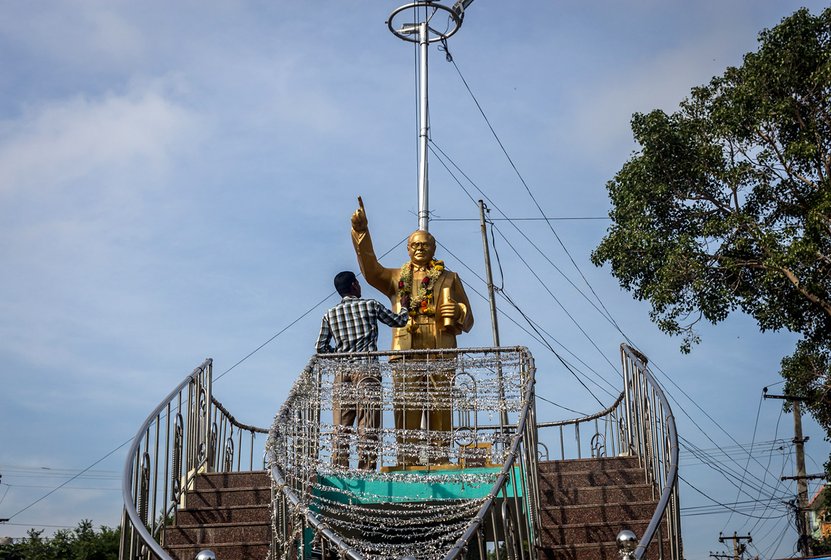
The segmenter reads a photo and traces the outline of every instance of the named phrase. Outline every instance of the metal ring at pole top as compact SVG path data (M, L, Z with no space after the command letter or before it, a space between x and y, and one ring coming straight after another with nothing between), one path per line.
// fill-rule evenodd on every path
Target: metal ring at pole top
M430 8L435 11L428 18L428 36L431 31L433 37L428 37L427 43L432 43L447 39L452 36L460 29L463 19L462 12L456 10L431 0L422 0L401 6L394 10L390 15L386 23L390 31L396 36L402 40L415 43L419 43L418 32L418 27L419 23L413 22L403 25L396 29L394 20L396 16L405 11L412 8ZM447 13L450 19L449 30L442 32L435 29L429 26L429 22L438 11L442 11Z

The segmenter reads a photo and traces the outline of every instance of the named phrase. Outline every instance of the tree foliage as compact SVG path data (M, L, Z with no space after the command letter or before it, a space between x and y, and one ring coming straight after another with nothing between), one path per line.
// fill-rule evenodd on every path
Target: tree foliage
M827 429L831 428L828 405L831 340L831 7L816 16L802 8L776 26L759 34L759 50L745 55L741 67L731 67L704 86L694 88L673 115L659 110L632 116L632 130L640 148L607 185L612 204L612 226L591 257L597 266L608 263L622 286L651 305L651 317L666 333L683 336L682 351L699 341L694 327L702 319L716 324L738 309L754 317L762 330L788 329L803 336L793 356L783 360L782 371L793 394L811 394L810 408Z
M75 529L71 530L64 529L57 532L50 538L43 538L43 530L29 529L27 538L17 543L4 545L0 545L0 560L117 560L119 551L119 529L114 530L108 527L102 526L99 531L95 531L90 520L82 520Z

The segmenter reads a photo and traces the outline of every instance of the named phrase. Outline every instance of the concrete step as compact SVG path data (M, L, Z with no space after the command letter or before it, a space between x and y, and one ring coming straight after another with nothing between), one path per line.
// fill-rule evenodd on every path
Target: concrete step
M167 546L173 546L187 544L197 545L239 543L256 544L268 544L270 539L270 525L266 523L255 523L215 524L190 525L186 526L179 525L170 527L165 531L165 542Z
M543 505L540 510L541 519L544 524L565 525L571 525L583 523L619 523L623 520L627 521L642 520L649 521L655 511L656 503L652 500L643 502L632 502L597 504L569 505Z
M270 480L266 471L236 473L211 473L198 475L191 490L186 493L186 507L178 511L175 525L167 528L164 538L165 548L175 560L192 560L201 550L210 549L222 560L261 560L267 557L271 535L271 523L270 504L271 497Z
M564 505L597 504L648 501L652 500L653 490L651 485L646 484L619 486L589 486L579 487L575 486L563 487L553 484L549 481L540 480L540 488L541 500L545 503Z
M602 457L598 458L571 459L550 461L540 461L538 464L539 472L565 472L595 470L615 470L640 467L639 460L637 457Z
M542 503L540 513L542 525L540 536L542 546L538 553L538 560L617 560L620 556L614 539L621 530L628 529L641 536L645 531L657 506L652 486L648 483L636 457L613 457L607 458L541 462L538 477ZM660 547L657 541L648 548L646 558L653 560L659 557ZM668 552L668 545L664 542L664 550Z
M595 470L553 471L540 472L538 476L541 488L562 488L596 486L616 486L639 485L646 483L644 472L639 468L623 468L619 469Z
M186 508L194 508L249 505L269 505L271 498L271 488L245 487L218 489L208 490L196 490L187 493L185 501Z
M219 507L214 506L182 509L177 513L176 524L182 526L204 524L256 522L268 523L270 519L270 507L266 504L261 505L243 505Z
M636 520L620 519L613 522L591 522L563 525L543 524L540 536L542 544L546 547L589 543L614 542L617 535L621 530L628 529L632 531L637 535L642 535L649 524L649 520Z
M233 472L211 473L203 473L197 476L195 480L195 487L196 491L203 490L238 488L270 488L270 479L267 471L251 471L249 472Z

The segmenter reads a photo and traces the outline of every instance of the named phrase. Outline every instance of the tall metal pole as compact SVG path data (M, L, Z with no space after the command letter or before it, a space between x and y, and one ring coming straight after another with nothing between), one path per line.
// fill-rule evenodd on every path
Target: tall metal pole
M419 186L418 209L418 230L429 231L429 203L427 149L428 133L428 59L429 31L427 22L421 22L418 27L420 59L419 70L419 156L418 182Z
M455 34L461 27L465 10L472 0L458 0L451 8L432 0L416 0L393 10L387 21L388 28L397 37L405 41L418 44L419 61L418 80L418 122L418 230L429 231L429 218L428 153L429 125L428 82L428 47L431 42L445 41ZM446 23L435 28L430 27L430 21L439 21L438 14L443 14L447 19ZM423 16L424 21L414 21L409 18L411 14L416 20ZM409 21L401 22L405 15Z
M480 211L480 221L485 261L485 267L489 300L492 327L493 343L495 347L499 347L500 343L497 314L489 250L485 218L485 203L480 199L478 202ZM502 427L508 426L508 420L507 411L502 405L504 402L504 389L501 363L498 362L497 369L497 381L499 394L500 410L500 423Z

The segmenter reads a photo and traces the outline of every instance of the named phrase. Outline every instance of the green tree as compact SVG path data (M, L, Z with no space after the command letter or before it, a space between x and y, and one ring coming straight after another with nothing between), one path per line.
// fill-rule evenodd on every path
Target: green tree
M74 530L59 530L50 538L43 538L43 530L30 529L27 533L28 537L17 543L6 545L0 545L0 560L118 560L120 530L103 526L96 532L89 520L82 520Z
M816 16L803 8L759 36L759 50L745 55L741 67L731 67L704 86L694 88L673 115L659 110L632 116L632 130L640 148L607 185L612 204L612 226L591 257L596 265L610 264L612 272L624 288L651 304L650 318L665 332L682 337L682 350L686 352L699 340L694 327L702 319L716 324L738 309L754 317L762 330L788 329L803 336L793 355L783 360L781 370L788 393L809 396L808 408L831 436L831 189L831 7Z

